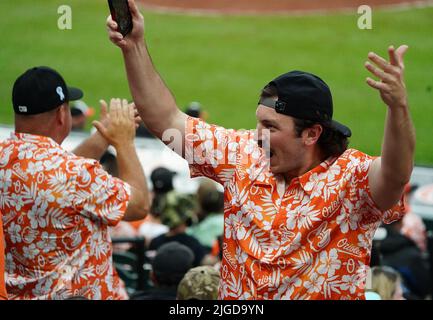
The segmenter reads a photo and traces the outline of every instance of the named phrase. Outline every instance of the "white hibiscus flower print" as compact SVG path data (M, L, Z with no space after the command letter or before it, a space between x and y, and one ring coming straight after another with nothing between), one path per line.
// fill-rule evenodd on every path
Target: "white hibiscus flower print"
M18 212L21 210L25 203L24 204L23 196L22 196L19 194L15 193L11 193L11 201L13 208L14 206L17 212Z
M40 253L40 251L33 242L32 244L28 246L24 246L23 249L23 256L29 260L34 260L36 256Z
M12 222L10 226L7 229L10 239L12 243L18 243L22 242L22 239L20 231L21 231L21 226L17 224L14 222Z
M313 226L313 222L320 221L319 215L321 210L313 210L314 206L303 205L297 208L297 210L293 211L289 208L287 208L287 218L286 225L289 230L293 230L295 227L300 228L310 228Z
M341 171L341 167L338 165L334 165L330 166L327 172L328 181L330 181L330 182L334 180L336 176L339 176Z
M367 234L359 234L358 237L358 245L360 248L367 249L371 248L371 240L365 235Z
M21 160L25 159L29 159L33 157L33 153L37 150L37 145L30 143L24 143L18 147L18 158Z
M261 153L260 149L257 144L258 143L253 140L248 140L244 147L244 153L251 156L253 160L254 159L256 160L260 158Z
M31 175L34 175L39 172L42 172L44 169L42 161L38 161L36 162L30 162L29 161L28 166L26 171Z
M13 257L11 253L7 253L5 256L5 271L10 274L12 274L15 272L16 268L16 264Z
M209 140L213 139L213 133L211 129L210 125L202 121L201 121L195 126L198 135L201 140Z
M41 249L44 253L48 253L53 250L56 249L56 235L54 234L50 234L46 232L43 232L41 235L41 240L37 242L37 247Z
M53 194L52 195L52 190L46 190L40 189L42 190L38 190L37 196L35 200L35 204L38 206L48 207L48 204L55 201L55 198Z
M317 270L318 274L327 274L328 278L334 276L336 270L340 269L341 267L341 262L338 258L338 251L334 248L329 251L329 255L327 251L322 251L320 254L320 263L321 263Z
M32 208L28 213L27 215L30 221L30 224L33 229L37 229L38 227L45 228L47 225L47 220L46 216L47 212L47 203L43 203L40 208L35 204Z
M314 293L318 293L322 290L322 286L324 282L325 278L322 276L317 275L319 274L313 273L311 277L306 281L304 283L304 287L309 291L306 291L310 294Z
M343 290L349 290L351 294L354 294L357 288L358 284L359 283L357 274L354 274L350 275L343 275L342 280L343 283L341 284L340 288Z
M7 191L12 184L12 179L11 181L12 174L12 170L8 169L4 170L3 168L1 171L0 169L0 190L3 190L3 192L7 192Z
M309 181L305 184L305 191L311 192L311 198L319 197L323 194L323 190L325 186L325 180L327 176L321 173L321 174L314 173L309 177Z
M236 142L230 142L227 147L228 151L228 158L229 164L236 164L237 162L238 152L239 144Z
M242 206L242 212L246 214L251 215L257 219L262 220L263 220L263 216L262 214L263 208L260 206L256 205L253 201L249 200L248 199L247 203Z
M340 227L340 229L342 233L346 233L350 230L356 230L358 227L358 223L360 219L360 215L356 213L357 212L350 210L353 209L353 205L349 201L345 199L344 204L340 212L339 216L337 216L336 220Z
M236 259L239 264L239 265L243 265L247 261L248 255L246 252L241 249L242 248L238 246L237 248L236 246L236 256L235 254Z
M287 276L285 277L284 277L281 284L278 288L278 293L274 296L274 300L289 300L293 294L295 290L296 287L300 287L302 283L301 279L300 279L296 276L289 277Z
M238 213L236 214L231 214L226 221L227 221L225 228L225 234L227 238L237 239L242 240L245 238L247 232L246 230L250 225L250 223L252 219L248 216L243 216L242 211L238 211Z

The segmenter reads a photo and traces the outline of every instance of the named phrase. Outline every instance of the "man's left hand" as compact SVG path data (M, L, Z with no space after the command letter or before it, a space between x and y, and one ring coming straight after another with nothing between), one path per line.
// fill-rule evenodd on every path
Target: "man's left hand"
M371 52L368 55L369 60L375 64L368 62L365 63L365 67L375 76L380 79L380 81L376 81L369 77L367 79L367 84L373 88L379 90L381 97L385 104L391 108L406 107L408 106L406 88L404 80L404 64L403 57L409 47L407 45L403 45L396 49L392 46L388 47L389 58L389 62L375 53Z

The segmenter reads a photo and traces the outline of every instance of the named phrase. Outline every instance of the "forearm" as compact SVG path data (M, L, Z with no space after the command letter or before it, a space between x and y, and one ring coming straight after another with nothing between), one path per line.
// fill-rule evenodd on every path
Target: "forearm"
M78 156L99 160L107 149L109 145L108 143L102 136L99 132L94 132L90 137L85 140L78 146L73 150L73 153Z
M413 167L415 146L415 130L410 115L408 105L400 107L388 108L387 112L382 150L381 159L381 169L383 177L387 180L402 185L409 182Z
M137 155L135 147L133 143L129 144L116 147L117 155L117 161L119 173L119 178L139 190L140 190L145 199L145 206L149 206L149 199L148 194L149 194L146 180L143 169Z
M164 130L170 127L174 117L179 111L176 105L175 99L155 69L147 50L145 43L141 42L132 47L122 51L124 58L129 85L132 96L141 118L149 129L157 136L161 137Z

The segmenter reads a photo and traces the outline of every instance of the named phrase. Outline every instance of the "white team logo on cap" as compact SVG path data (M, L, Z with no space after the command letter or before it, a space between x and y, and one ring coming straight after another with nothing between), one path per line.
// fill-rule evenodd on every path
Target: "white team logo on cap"
M27 107L25 106L18 106L19 111L25 113L28 111Z
M65 98L65 96L63 92L62 87L58 86L56 89L57 94L58 94L61 101L63 101Z

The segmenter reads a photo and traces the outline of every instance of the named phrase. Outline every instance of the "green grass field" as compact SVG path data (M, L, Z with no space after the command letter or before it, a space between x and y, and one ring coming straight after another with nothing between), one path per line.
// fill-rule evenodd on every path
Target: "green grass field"
M330 86L334 95L335 118L351 127L353 132L351 146L371 154L379 154L382 137L385 109L377 93L365 84L366 71L363 64L370 49L384 55L388 44L407 44L411 47L406 57L406 78L413 118L417 131L416 163L433 165L433 8L415 9L401 11L373 11L373 30L361 30L357 28L358 14L338 14L322 16L292 17L205 17L145 12L147 42L155 64L182 107L193 100L202 102L210 114L209 122L236 128L251 128L255 126L255 108L260 90L269 80L282 73L295 68L319 74ZM15 78L30 66L47 65L61 71L69 85L81 87L85 92L85 101L95 107L99 98L130 97L120 51L108 41L105 25L108 8L105 0L49 0L39 1L0 1L0 10L3 14L0 25L2 43L0 51L0 122L12 123L11 90ZM73 29L62 31L57 28L57 7L68 3L73 9Z

